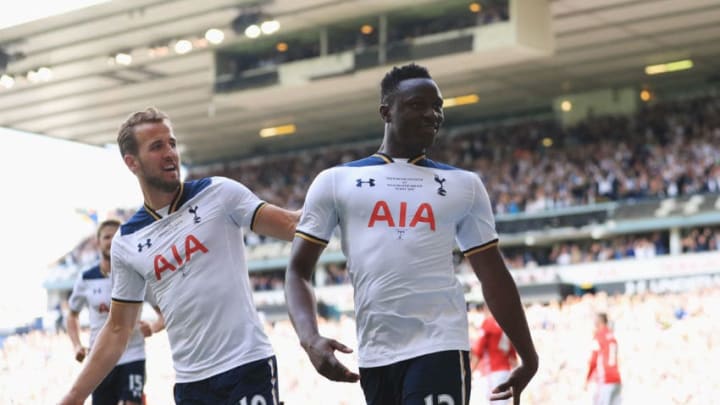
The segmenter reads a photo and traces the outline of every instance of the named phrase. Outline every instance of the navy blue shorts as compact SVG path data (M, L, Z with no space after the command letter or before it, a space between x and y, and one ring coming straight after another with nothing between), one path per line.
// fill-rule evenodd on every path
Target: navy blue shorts
M280 405L278 395L277 364L275 356L252 362L235 368L203 380L186 383L177 383L174 387L174 396L176 405Z
M115 405L120 401L129 401L139 404L143 404L143 392L145 381L145 359L136 361L116 366L92 393L92 405Z
M469 352L465 351L454 350L432 353L385 366L369 368L360 368L360 382L368 405L468 405L470 394L471 376L469 362Z

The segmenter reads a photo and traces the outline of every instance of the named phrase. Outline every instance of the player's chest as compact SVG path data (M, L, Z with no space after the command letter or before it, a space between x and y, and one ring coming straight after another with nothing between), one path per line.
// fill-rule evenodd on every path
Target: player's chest
M87 282L86 294L86 298L89 306L100 313L105 313L109 312L109 307L111 299L111 292L112 286L110 278L102 278L104 279L91 280Z
M191 205L187 207L182 207L179 211L164 218L136 233L128 240L130 255L129 261L133 267L140 270L146 280L154 283L163 281L178 271L184 272L192 265L201 262L210 255L226 233L227 220L217 208L207 205L205 210L201 210L202 205Z
M379 226L410 228L421 226L436 228L442 224L455 223L462 213L467 212L468 190L457 178L441 173L409 174L399 174L369 173L364 176L359 175L345 178L342 185L338 186L338 194L341 206L341 215L349 215L370 227Z

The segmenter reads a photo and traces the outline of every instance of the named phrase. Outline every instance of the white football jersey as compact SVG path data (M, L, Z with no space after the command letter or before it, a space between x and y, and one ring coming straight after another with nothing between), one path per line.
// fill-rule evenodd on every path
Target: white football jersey
M498 243L488 194L477 174L434 162L422 156L409 160L393 159L381 153L367 158L323 171L314 180L307 194L301 221L297 228L297 236L325 245L337 225L341 231L341 242L355 294L354 299L359 349L359 367L383 366L430 353L448 350L469 350L468 324L463 289L454 273L452 252L456 242L464 254L470 254Z
M113 301L142 302L143 286L147 282L165 319L176 372L176 382L183 383L202 380L247 363L272 356L273 352L254 305L247 267L242 226L252 226L256 215L265 204L241 183L222 177L213 177L184 183L172 204L157 212L145 205L116 233L112 246Z
M108 318L111 301L112 282L110 277L104 276L100 270L101 266L97 265L80 274L76 280L68 302L70 311L80 313L83 307L87 305L89 312L90 335L89 346L91 350L98 334ZM145 359L144 337L137 327L132 334L127 347L117 364L119 365Z

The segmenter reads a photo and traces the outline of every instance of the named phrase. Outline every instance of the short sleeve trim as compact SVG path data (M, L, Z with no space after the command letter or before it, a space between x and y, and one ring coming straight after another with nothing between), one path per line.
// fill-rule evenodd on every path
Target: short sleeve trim
M324 246L328 246L328 241L323 239L318 238L306 233L300 231L296 231L295 236L299 237L308 241L314 243Z
M254 211L251 221L250 229L254 231L255 227L256 221L257 216L260 211L267 206L267 202L261 202L256 208Z
M112 302L115 302L121 304L141 304L143 301L128 300L116 298L112 298Z
M480 252L488 249L494 246L495 246L499 243L499 239L494 239L490 241L481 245L473 247L462 252L465 257L469 256Z

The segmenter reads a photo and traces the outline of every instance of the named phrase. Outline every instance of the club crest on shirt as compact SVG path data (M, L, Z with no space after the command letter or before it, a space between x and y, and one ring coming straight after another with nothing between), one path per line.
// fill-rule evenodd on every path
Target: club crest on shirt
M439 195L444 196L446 196L447 192L443 185L446 180L445 178L441 178L436 174L435 173L434 179L439 185L439 187L437 191Z
M189 207L188 212L193 215L193 220L195 224L201 223L200 222L202 217L198 216L198 206L196 205L193 207Z

